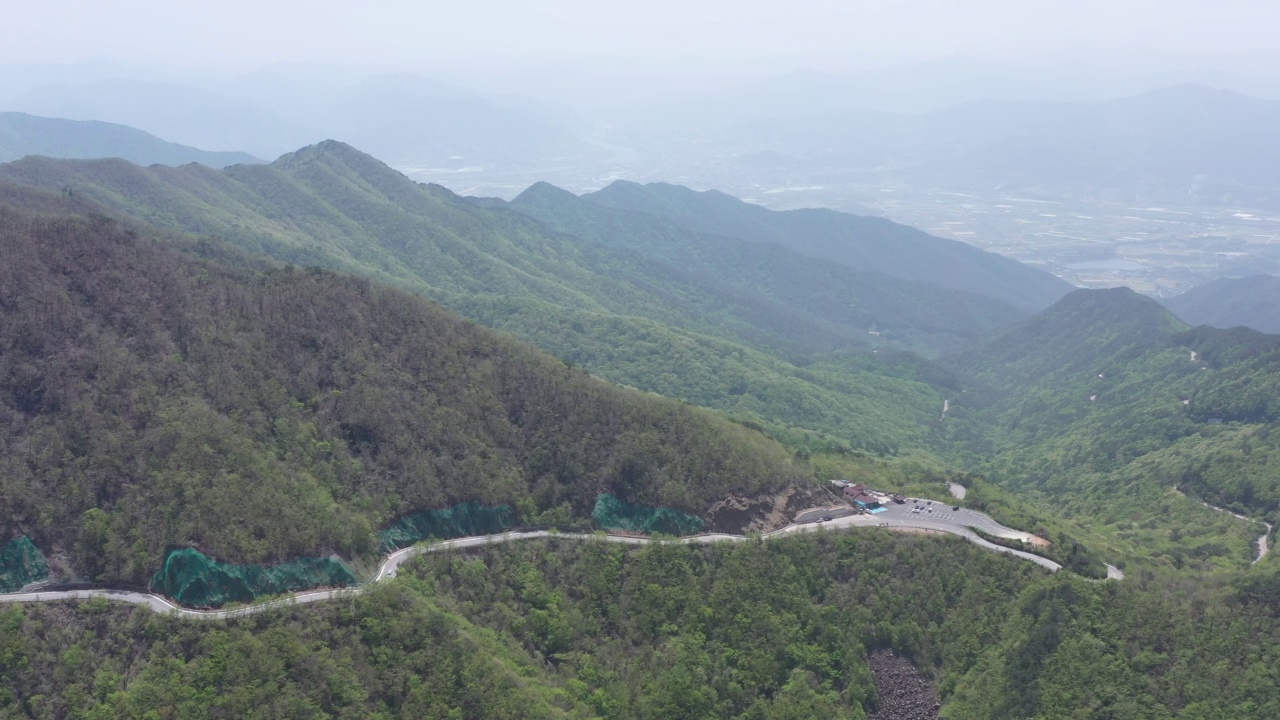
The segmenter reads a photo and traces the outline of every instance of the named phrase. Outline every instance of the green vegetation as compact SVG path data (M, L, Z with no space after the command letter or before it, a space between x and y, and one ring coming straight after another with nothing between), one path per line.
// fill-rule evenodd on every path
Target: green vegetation
M907 448L938 449L936 421L947 389L929 384L936 371L909 377L881 374L868 342L871 324L882 328L881 352L908 346L936 352L1022 316L1023 312L978 293L949 290L922 281L900 288L889 274L857 272L783 248L770 249L741 238L719 238L720 245L679 250L681 237L695 243L703 236L677 229L669 239L644 216L620 212L616 222L633 234L579 237L556 230L501 204L466 200L438 187L418 185L374 159L338 142L328 142L287 155L269 166L239 166L220 172L203 167L141 168L118 161L79 162L30 159L0 167L0 178L92 200L106 213L128 216L152 225L215 237L284 262L348 272L411 290L477 322L513 334L606 380L734 414L789 443L836 446L886 455ZM991 270L990 287L1047 283L1043 303L1060 294L1056 279L957 244L930 238L918 253L891 250L899 239L916 248L916 231L875 220L874 244L907 269L920 258L933 258L938 243ZM578 206L600 210L602 206L582 200Z
M48 576L48 567L42 554L26 536L20 536L9 541L0 547L0 592L14 592L31 583L43 580Z
M1174 489L1254 517L1275 519L1280 497L1270 423L1277 419L1270 409L1280 358L1274 338L1242 329L1223 331L1205 327L1190 330L1158 305L1127 290L1078 291L1022 327L958 358L955 365L980 379L957 401L948 432L961 458L1022 497L1069 517L1077 527L1073 535L1093 548L1146 559L1174 568L1193 567L1203 570L1242 566L1253 558L1254 541L1263 528L1207 511Z
M597 499L592 516L596 525L605 529L621 530L651 534L662 534L676 536L688 535L700 532L704 529L704 522L699 517L667 508L658 508L627 502L611 494L602 494Z
M1280 709L1280 685L1271 669L1280 665L1275 572L1189 590L1180 578L1140 571L1123 583L1094 583L978 549L960 540L856 531L700 547L662 544L630 549L612 543L553 540L423 555L403 568L397 580L346 600L292 607L228 622L198 623L105 603L0 607L0 714L15 717L231 716L245 718L431 717L664 719L669 718L864 718L878 703L866 656L883 647L907 658L936 682L949 720L1109 718L1116 720L1270 720Z
M867 654L891 648L938 681L946 718L1276 718L1280 583L1272 560L1249 566L1261 526L1202 508L1201 499L1261 520L1280 521L1280 340L1245 330L1190 329L1153 302L1125 291L1077 291L1012 330L975 346L973 339L1057 297L1060 284L884 222L821 212L773 213L715 194L621 184L582 199L539 186L511 206L418 185L346 146L328 142L263 166L215 170L29 160L0 167L0 215L0 527L5 588L42 575L44 549L55 576L153 586L185 602L213 605L322 584L345 585L377 554L424 540L528 527L602 527L654 533L758 530L832 499L824 483L835 477L948 502L947 483L966 486L964 504L1052 542L1040 551L1075 571L1048 577L1037 566L949 539L901 537L874 530L705 547L543 543L428 555L361 597L200 627L104 604L0 611L0 717L353 717L862 718L876 705ZM1126 569L1126 581L1100 583L1104 560ZM964 347L939 362L908 352ZM517 333L556 358L472 322Z
M616 388L511 339L472 325L410 294L327 272L265 267L213 242L181 246L202 260L101 217L38 215L0 208L0 308L0 422L0 533L25 534L48 555L66 557L70 574L110 583L143 584L160 569L170 547L192 547L227 564L266 565L331 554L354 559L378 553L376 530L406 516L467 502L516 508L515 523L553 517L589 519L599 492L698 515L731 493L749 496L805 485L810 470L782 447L747 428L675 401Z
M233 152L212 152L168 142L135 128L106 122L45 118L18 112L0 112L0 162L9 162L30 155L64 158L123 158L143 166L157 164L176 166L191 163L199 163L213 167L223 167L240 163L258 163L262 161L245 153Z
M688 227L681 214L674 217L615 208L594 201L597 195L579 197L544 183L534 185L511 202L511 206L556 230L606 245L627 249L703 283L731 288L743 298L764 297L792 316L788 324L769 324L776 332L747 339L755 345L789 357L873 344L878 347L905 347L931 356L957 347L1025 317L1023 312L982 292L955 290L943 285L909 279L921 259L903 249L902 256L877 271L818 259L777 244L735 236L715 235ZM628 186L635 192L663 192L678 196L684 190L666 185L643 188L621 183L600 194L616 194ZM849 217L851 241L865 241L864 219ZM778 214L743 205L739 212L773 219ZM792 234L803 236L807 229L795 229Z
M269 567L220 563L190 547L171 551L165 559L162 569L151 579L150 588L188 606L203 607L218 607L232 602L249 603L264 596L281 594L321 587L342 587L355 585L358 581L353 572L337 558L300 558Z
M944 240L882 218L856 216L824 209L810 209L774 212L715 191L701 192L663 183L642 185L618 180L598 192L587 195L586 199L601 206L659 217L689 231L782 246L806 256L865 271L875 271L908 281L917 281L980 295L1032 312L1044 309L1073 289L1069 284L1044 272L960 242Z
M399 582L345 601L315 605L232 623L201 624L97 602L64 607L0 606L0 716L18 718L110 718L227 717L271 720L329 718L494 718L591 718L587 705L570 700L542 666L511 641L445 610L418 588Z
M428 539L442 539L499 533L509 529L514 525L514 510L508 505L485 507L470 501L440 510L428 510L400 518L389 527L379 532L380 549L385 552L409 546Z

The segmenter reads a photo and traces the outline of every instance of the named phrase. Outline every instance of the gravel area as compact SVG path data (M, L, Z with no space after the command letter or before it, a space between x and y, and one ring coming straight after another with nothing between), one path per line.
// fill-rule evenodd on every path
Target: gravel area
M935 720L939 717L940 701L935 688L910 662L888 650L878 650L870 655L869 661L874 677L879 707L869 715L869 720Z

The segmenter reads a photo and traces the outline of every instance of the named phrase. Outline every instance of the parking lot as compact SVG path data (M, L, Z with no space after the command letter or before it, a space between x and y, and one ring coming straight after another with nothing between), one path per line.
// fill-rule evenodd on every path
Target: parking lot
M885 511L872 516L877 523L908 526L924 523L931 525L959 529L974 527L993 536L1026 540L1032 537L1029 533L1016 530L1001 525L985 514L977 511L961 507L957 510L951 509L956 506L937 501L909 497L904 504L899 504L889 501L884 504Z
M917 498L907 498L900 505L883 493L875 493L881 500L881 506L876 513L859 512L850 506L817 508L797 514L791 526L772 532L769 536L831 528L875 527L942 532L961 536L978 545L993 551L1015 555L1054 571L1061 569L1060 565L1052 560L1030 553L994 544L982 538L974 532L973 527L991 536L1041 543L1045 541L1026 532L1009 528L998 523L984 513L940 501ZM1113 575L1109 566L1109 577L1123 578L1123 574L1117 568Z

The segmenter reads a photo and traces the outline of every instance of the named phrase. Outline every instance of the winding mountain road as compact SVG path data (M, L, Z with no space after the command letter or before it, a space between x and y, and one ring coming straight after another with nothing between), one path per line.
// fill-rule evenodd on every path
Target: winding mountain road
M1224 508L1213 505L1197 498L1191 498L1207 508L1220 512L1226 513L1238 519L1262 524L1265 528L1265 532L1259 536L1255 543L1259 552L1251 564L1256 564L1264 558L1270 551L1268 540L1270 534L1274 528L1273 523L1248 517ZM1190 497L1175 486L1174 491L1186 497Z
M758 536L762 539L833 529L872 527L911 532L933 532L957 535L985 549L1017 556L1055 572L1062 568L1059 564L1039 556L988 542L969 529L968 524L977 525L987 532L1008 537L1019 537L1027 534L1005 528L979 512L964 510L968 516L951 519L904 517L905 512L886 517L879 515L853 515L830 520L795 524ZM59 591L41 591L0 594L0 603L104 599L109 601L130 603L183 618L217 620L241 617L287 606L353 596L364 591L366 585L348 588L302 592L291 596L227 610L199 610L184 608L157 594L111 589L90 589ZM628 536L542 531L525 531L459 538L396 550L386 558L371 582L375 583L394 578L402 564L418 554L484 546L494 544L552 537L579 540L591 540L640 545L652 542L649 538ZM706 544L718 542L740 542L750 540L756 536L710 533L660 541L682 544Z

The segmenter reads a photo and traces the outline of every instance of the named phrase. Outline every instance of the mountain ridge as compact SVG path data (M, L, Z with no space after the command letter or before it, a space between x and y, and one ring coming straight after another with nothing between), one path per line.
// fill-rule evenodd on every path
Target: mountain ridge
M475 326L411 294L332 273L265 266L255 260L208 260L187 253L236 258L207 241L183 247L151 240L145 228L122 226L101 216L32 214L4 205L0 211L0 234L9 259L0 273L0 415L6 419L2 529L29 535L47 550L69 552L83 574L136 583L154 571L164 548L193 544L224 559L259 563L329 550L357 556L375 549L367 532L397 516L467 500L510 504L529 521L543 511L589 518L598 491L672 507L692 502L706 512L725 495L749 496L766 486L777 492L807 476L779 446L750 430L679 402L610 386L514 340ZM75 436L54 468L39 448ZM681 449L701 444L702 461Z
M1174 297L1163 300L1163 304L1180 317L1194 325L1204 324L1219 328L1244 326L1269 334L1280 333L1280 278L1270 275L1257 275L1241 278L1219 278Z
M778 356L768 349L803 341L819 352L866 348L865 326L835 336L817 318L805 320L773 300L714 283L704 284L680 269L655 263L634 252L556 232L520 212L460 198L441 187L419 185L345 144L331 143L301 150L267 166L239 166L220 172L195 167L157 170L92 162L28 160L0 166L0 177L51 190L68 189L103 203L109 210L177 230L217 236L282 261L357 273L416 291L490 327L510 331L609 380L720 409L784 433L826 433L844 444L884 453L894 446L891 436L912 437L927 445L936 390L917 381L876 375L869 362L850 368L815 364L815 356Z
M118 157L143 166L156 164L176 166L195 162L217 168L238 164L256 164L264 161L246 153L204 150L166 141L143 131L124 125L103 122L48 118L16 112L0 112L0 162L9 162L30 155L37 155L69 159L88 159Z
M658 215L695 230L757 242L777 244L815 258L834 261L859 269L879 271L890 275L983 294L1027 311L1042 310L1070 290L1071 285L1053 276L1020 263L961 243L937 238L922 231L879 218L857 216L825 209L773 211L738 200L717 191L696 192L687 188L661 183L642 185L625 181L616 181L604 189L583 196L587 199L607 206Z

